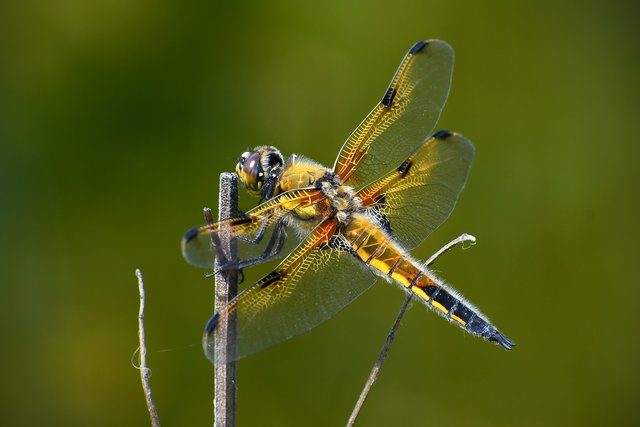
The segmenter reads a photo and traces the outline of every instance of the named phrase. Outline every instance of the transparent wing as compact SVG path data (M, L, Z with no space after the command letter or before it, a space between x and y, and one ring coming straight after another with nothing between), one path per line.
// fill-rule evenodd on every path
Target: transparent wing
M322 201L324 197L320 191L303 189L285 192L263 203L241 216L209 225L204 225L190 229L185 234L181 243L182 253L187 262L195 266L206 268L213 268L218 249L215 243L216 239L225 239L236 238L238 242L238 252L241 259L259 255L268 243L277 221L285 218L292 209L309 206Z
M203 345L208 358L218 364L242 358L312 329L332 317L366 290L375 282L375 277L360 260L350 253L350 247L341 235L334 236L336 225L335 220L327 220L315 228L314 232L272 272L233 299L224 309L214 315L205 329ZM227 328L231 321L237 324L237 347L234 354L214 355L214 331L218 328Z
M383 98L345 142L337 158L333 169L346 184L359 188L377 178L391 168L395 167L431 133L439 117L448 96L453 66L453 49L446 43L439 40L429 40L416 43L405 56Z
M365 187L358 192L368 213L375 219L379 226L391 232L406 249L411 249L417 246L445 221L453 210L458 197L466 182L471 166L474 154L473 144L462 135L441 130L428 139L402 162L399 167L377 181Z

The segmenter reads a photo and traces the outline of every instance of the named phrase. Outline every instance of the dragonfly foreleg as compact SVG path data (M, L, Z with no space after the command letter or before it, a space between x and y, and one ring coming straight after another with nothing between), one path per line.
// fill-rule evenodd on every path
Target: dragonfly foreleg
M244 242L251 244L256 245L260 243L264 237L268 228L268 222L269 218L265 217L262 221L262 223L258 232L254 238L250 238L241 236L237 236L238 239Z
M207 273L205 277L209 278L223 271L236 270L243 276L241 269L239 262L230 262L221 247L220 238L217 233L212 232L211 235L212 245L216 253L216 258L218 262L218 268L211 273ZM234 238L253 245L258 245L264 237L268 228L268 218L264 218L257 233L254 238L244 237L239 235ZM247 217L244 212L240 212L241 216ZM240 282L244 281L243 277ZM274 235L275 233L275 226L274 228Z
M277 256L281 252L285 242L287 234L286 225L285 221L277 221L275 225L272 233L262 254L258 255L258 256L239 261L236 263L226 263L218 268L213 274L216 274L222 271L233 270L241 270L248 267L265 262ZM251 242L249 242L257 245L264 236L266 229L266 228L260 232L260 240Z

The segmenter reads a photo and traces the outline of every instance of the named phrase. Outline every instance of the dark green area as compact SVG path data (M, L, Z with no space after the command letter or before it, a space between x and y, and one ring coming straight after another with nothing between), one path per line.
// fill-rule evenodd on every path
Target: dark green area
M469 251L454 250L436 264L438 273L479 307L517 346L511 353L465 334L417 303L407 314L383 372L361 414L361 425L443 426L541 426L637 425L640 346L637 319L640 278L638 267L640 156L638 15L634 2L469 1L277 2L225 4L211 1L104 0L4 1L0 7L0 305L2 316L0 424L85 426L148 425L138 374L130 362L137 343L138 296L134 268L143 269L147 287L147 334L155 398L163 425L212 425L212 370L199 345L202 328L211 314L212 284L180 258L179 239L184 231L202 221L202 206L216 207L218 173L231 169L244 149L263 144L277 145L284 154L301 153L330 166L344 139L382 96L405 51L417 40L433 37L449 41L456 53L452 92L438 128L460 131L475 143L476 157L469 182L451 219L413 254L422 260L462 231L478 236L478 244ZM239 425L341 425L345 423L404 295L381 281L345 311L311 333L239 362ZM248 281L267 271L247 271Z

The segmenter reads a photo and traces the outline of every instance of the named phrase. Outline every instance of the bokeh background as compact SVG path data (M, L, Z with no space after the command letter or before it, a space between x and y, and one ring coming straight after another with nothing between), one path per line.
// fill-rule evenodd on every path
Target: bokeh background
M1 424L15 426L50 425L81 426L149 425L133 357L137 344L138 293L133 269L142 268L147 286L147 334L154 395L164 426L212 425L213 369L201 352L200 333L212 310L212 283L182 260L178 242L185 229L202 222L202 206L217 207L218 173L233 168L240 152L259 144L277 145L285 154L299 152L330 166L344 139L377 102L406 50L418 39L434 37L448 41L457 52L452 91L439 127L460 131L476 143L477 154L470 180L451 219L414 253L421 260L462 231L477 235L478 243L471 251L454 250L439 261L437 272L479 306L518 345L511 353L465 334L416 303L406 316L386 364L361 414L360 425L447 426L541 426L638 425L640 272L638 268L640 36L636 3L611 1L498 1L240 2L141 0L33 0L0 4L0 184ZM238 425L341 425L345 423L404 296L399 290L381 281L355 303L315 331L239 362ZM249 278L266 272L257 268Z

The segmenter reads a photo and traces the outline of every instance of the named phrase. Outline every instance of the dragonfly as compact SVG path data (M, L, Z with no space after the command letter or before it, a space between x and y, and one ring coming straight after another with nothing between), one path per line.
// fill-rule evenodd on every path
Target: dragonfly
M449 94L453 65L453 49L444 41L430 39L415 43L406 54L382 98L342 145L332 168L328 168L300 155L283 156L274 146L260 146L242 154L235 168L239 180L250 194L261 199L256 207L233 218L192 228L185 233L181 243L183 256L190 264L218 272L244 269L286 255L273 271L248 287L212 316L204 329L203 346L207 357L215 364L230 362L255 353L312 329L335 315L373 285L379 276L398 286L457 326L472 334L510 350L515 344L496 328L478 309L409 254L449 217L467 180L474 155L474 145L461 134L444 130L432 133ZM214 340L215 330L226 326L235 321L237 343L234 353L216 354ZM235 238L240 256L235 261L224 255L219 241Z

